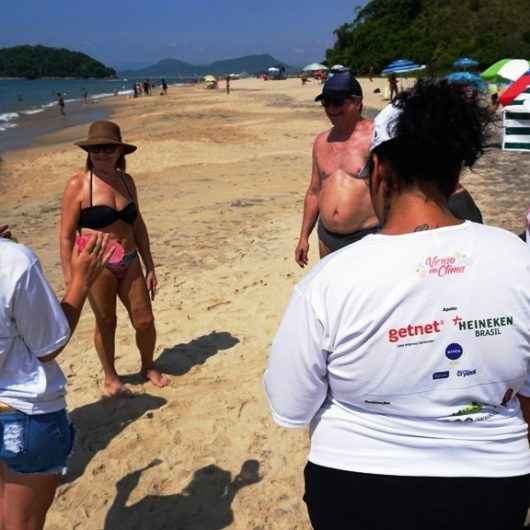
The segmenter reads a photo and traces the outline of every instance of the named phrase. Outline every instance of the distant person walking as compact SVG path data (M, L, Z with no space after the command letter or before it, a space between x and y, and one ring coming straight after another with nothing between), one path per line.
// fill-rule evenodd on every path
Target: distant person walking
M150 90L151 89L150 84L148 80L144 80L143 85L143 90L145 95L151 95Z
M167 95L168 90L168 86L165 80L166 79L162 79L161 81L162 89L162 95Z
M226 78L226 94L229 95L230 93L230 75L227 75Z
M57 92L57 100L61 115L65 116L65 104L64 97L61 92Z
M82 95L84 103L87 104L88 102L88 91L85 89L82 90Z
M388 79L389 88L390 92L390 101L392 102L394 99L398 94L398 82L397 78L395 74L391 74Z

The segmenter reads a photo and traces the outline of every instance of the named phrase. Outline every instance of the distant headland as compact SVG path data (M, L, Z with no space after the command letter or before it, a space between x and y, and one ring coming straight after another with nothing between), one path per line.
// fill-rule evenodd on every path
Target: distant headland
M83 53L60 48L54 48L43 46L20 45L13 47L0 49L0 78L24 78L28 79L49 78L111 78L116 76L115 70L106 66L100 62Z
M188 63L175 59L164 59L153 65L137 70L128 70L120 72L120 76L125 77L193 77L202 76L207 74L220 75L245 72L249 74L254 74L265 71L270 67L280 65L285 67L288 74L298 70L290 66L268 54L261 54L259 55L249 55L231 59L216 61L206 65L196 65Z

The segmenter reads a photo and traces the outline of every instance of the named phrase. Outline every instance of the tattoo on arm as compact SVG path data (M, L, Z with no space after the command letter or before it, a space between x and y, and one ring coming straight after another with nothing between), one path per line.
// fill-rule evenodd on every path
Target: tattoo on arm
M421 224L423 225L418 225L414 230L414 232L425 231L430 229L428 228L430 228L428 224Z

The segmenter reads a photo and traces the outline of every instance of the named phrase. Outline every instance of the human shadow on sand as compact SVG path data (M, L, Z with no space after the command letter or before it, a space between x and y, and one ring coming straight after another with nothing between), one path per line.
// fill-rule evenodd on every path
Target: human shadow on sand
M166 399L146 394L142 394L126 399L104 399L78 408L69 413L71 419L76 429L76 441L74 450L69 463L69 468L63 482L70 482L82 476L88 464L97 453L107 447L111 441L131 424L150 411L160 408L166 403Z
M208 359L222 350L230 349L239 343L239 339L228 332L223 332L213 331L210 333L197 338L187 343L181 343L163 350L156 361L157 367L164 373L169 375L178 376L184 375L195 366L205 363ZM122 377L125 382L134 384L134 378Z
M235 520L231 506L236 495L242 488L260 482L259 462L255 460L248 460L244 462L239 473L232 479L230 472L211 464L195 471L192 480L179 494L169 495L147 495L135 504L127 504L131 494L138 484L142 473L146 470L160 464L160 460L154 460L148 466L128 474L117 482L117 493L113 503L107 514L104 530L140 530L146 528L153 530L171 529L176 530L220 530L227 527Z

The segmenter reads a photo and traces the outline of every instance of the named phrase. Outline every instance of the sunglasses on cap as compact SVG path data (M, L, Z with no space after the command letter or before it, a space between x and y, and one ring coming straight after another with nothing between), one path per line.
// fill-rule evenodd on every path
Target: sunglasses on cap
M107 144L105 145L98 145L90 146L90 147L86 149L91 153L98 153L111 154L115 152L119 146L114 144Z
M349 100L353 100L353 98L351 97L340 97L326 96L321 99L321 105L326 108L332 106L338 107L343 106L346 101Z

